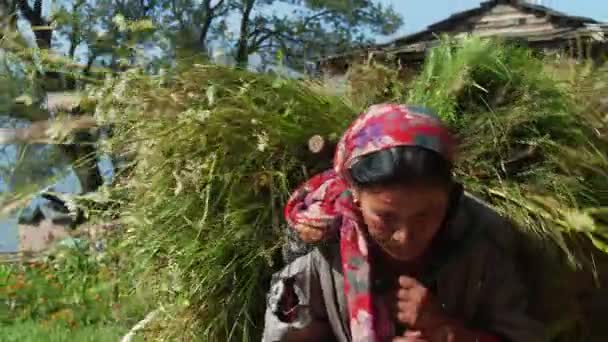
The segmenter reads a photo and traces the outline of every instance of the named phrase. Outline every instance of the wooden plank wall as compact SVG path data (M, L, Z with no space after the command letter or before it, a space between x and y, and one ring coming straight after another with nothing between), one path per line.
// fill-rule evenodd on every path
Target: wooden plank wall
M561 26L551 21L548 17L524 11L516 7L508 5L497 5L485 13L473 16L451 28L445 32L431 32L421 37L417 42L408 44L403 46L396 46L388 51L395 53L404 53L421 52L426 50L437 44L436 38L436 34L447 33L457 38L461 38L467 35L471 34L483 37L499 37L511 39L517 38L525 40L532 43L545 41L550 43L553 39L559 45L561 39L567 39L574 38L579 31L579 27L565 25Z
M510 5L497 5L488 12L478 16L472 17L467 21L453 30L454 37L461 37L466 34L472 34L484 37L527 38L527 40L548 39L576 30L576 27L561 27L550 21L548 17L527 12Z

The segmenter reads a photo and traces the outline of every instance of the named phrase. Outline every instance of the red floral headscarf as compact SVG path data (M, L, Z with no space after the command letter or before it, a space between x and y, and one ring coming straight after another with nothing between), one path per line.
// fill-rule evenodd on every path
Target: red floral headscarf
M373 105L355 120L341 138L336 150L334 160L334 168L312 178L295 191L288 202L285 211L286 218L291 227L302 224L317 227L321 227L339 234L340 238L341 256L344 278L344 289L348 305L351 331L353 342L375 342L384 340L392 334L393 321L384 307L374 307L371 290L371 266L368 254L368 244L363 233L364 223L359 208L355 205L350 190L351 184L348 169L360 158L371 153L399 146L420 146L439 153L449 161L453 161L455 142L449 131L434 114L423 108L394 104Z

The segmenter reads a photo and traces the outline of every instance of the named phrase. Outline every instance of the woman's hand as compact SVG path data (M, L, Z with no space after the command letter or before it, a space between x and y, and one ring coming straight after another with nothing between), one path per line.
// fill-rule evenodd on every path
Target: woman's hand
M422 332L413 330L409 330L405 332L403 336L400 336L393 339L393 342L429 342L433 341L429 339L422 334Z
M321 241L326 238L327 230L324 228L311 226L307 225L299 224L294 228L298 235L300 239L307 243L316 243Z
M420 331L413 330L409 330L405 332L403 336L395 337L392 342L460 342L457 340L449 332L445 331L439 331L433 332L426 334ZM463 342L467 341L474 342L478 342L474 339L470 340L462 340Z
M399 279L399 289L397 295L398 305L398 311L397 318L401 323L414 330L424 331L435 330L447 324L450 320L444 312L442 307L434 299L430 291L415 279L407 276L401 276Z
M476 341L476 335L454 320L447 316L440 304L435 301L429 290L415 279L410 277L403 276L399 278L399 289L397 295L398 305L398 311L397 315L398 321L406 326L407 330L403 336L397 337L392 341L396 342L457 342Z
M306 328L300 329L292 329L282 338L281 342L298 342L321 341L334 341L335 339L334 335L328 322L314 320Z

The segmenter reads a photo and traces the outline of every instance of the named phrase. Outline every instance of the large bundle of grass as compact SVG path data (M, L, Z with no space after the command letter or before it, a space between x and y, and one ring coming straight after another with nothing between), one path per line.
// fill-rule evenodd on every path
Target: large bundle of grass
M312 171L326 165L307 154L306 140L316 134L335 139L361 107L368 104L361 91L352 90L355 100L332 96L303 82L244 72L228 68L193 64L168 75L152 77L132 72L110 81L96 93L98 116L115 127L111 151L134 161L126 170L118 187L126 197L120 213L129 230L128 246L139 253L142 263L149 259L152 270L169 276L163 303L174 303L160 335L173 339L216 341L259 339L268 275L281 264L272 262L285 237L280 211L291 189ZM602 123L577 100L589 79L578 79L576 94L572 82L564 82L528 51L474 38L455 44L447 41L431 53L420 75L399 92L395 90L397 76L385 68L372 77L353 77L374 93L369 98L401 101L433 107L459 131L464 144L457 172L468 188L517 221L529 237L539 236L573 264L591 254L586 245L577 246L588 241L606 251L606 229L601 220L607 205L608 147L600 134ZM552 297L559 291L548 286L538 290ZM544 268L543 276L562 271L563 267ZM550 319L575 320L559 313ZM365 82L388 83L369 85Z
M505 45L495 41L472 38L460 43L458 48L448 41L432 51L420 76L412 83L407 102L426 104L435 109L459 131L463 143L459 165L459 173L473 191L484 194L522 225L554 240L569 254L562 234L576 230L585 232L598 248L606 250L605 231L591 219L601 215L601 207L608 205L608 145L598 130L598 123L593 112L581 105L577 88L563 82L550 71L551 62L533 57L530 50Z
M273 260L285 240L282 209L291 189L309 175L315 163L306 143L312 135L336 136L344 129L355 113L335 97L317 95L304 83L222 67L193 64L170 75L151 77L133 72L109 83L97 93L99 117L114 125L113 151L136 161L120 179L127 193L120 215L129 229L130 248L138 250L142 262L151 258L151 266L159 272L169 273L167 292L173 293L166 300L182 306L169 308L169 317L159 336L171 339L210 341L258 340L265 307L265 295L272 270Z

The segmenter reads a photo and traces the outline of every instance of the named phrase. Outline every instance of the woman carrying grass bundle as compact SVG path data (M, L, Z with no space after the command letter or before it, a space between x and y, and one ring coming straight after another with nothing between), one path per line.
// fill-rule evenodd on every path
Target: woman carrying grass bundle
M542 327L526 314L526 291L498 232L511 229L508 223L489 208L464 193L461 187L452 180L452 165L456 145L447 128L432 114L422 108L385 104L372 107L353 122L338 144L333 169L311 179L292 196L286 208L287 220L303 240L310 243L324 241L310 253L294 261L275 276L269 296L264 335L264 342L287 341L338 341L342 342L409 341L443 342L452 341L512 341L525 342L542 341Z

